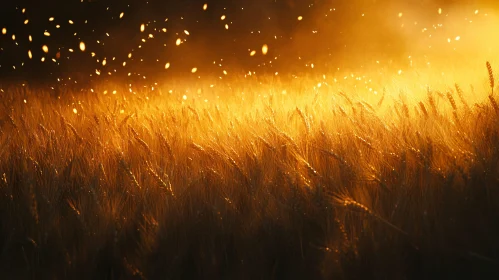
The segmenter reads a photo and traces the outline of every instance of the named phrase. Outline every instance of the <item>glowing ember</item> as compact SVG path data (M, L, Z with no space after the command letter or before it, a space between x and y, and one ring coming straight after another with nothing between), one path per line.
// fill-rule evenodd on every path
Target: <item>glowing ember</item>
M43 45L42 48L43 52L48 53L49 49L48 48L46 45Z
M80 42L79 47L81 51L85 51L86 47L84 42Z
M262 54L265 55L268 53L268 45L266 44L265 43L262 47Z

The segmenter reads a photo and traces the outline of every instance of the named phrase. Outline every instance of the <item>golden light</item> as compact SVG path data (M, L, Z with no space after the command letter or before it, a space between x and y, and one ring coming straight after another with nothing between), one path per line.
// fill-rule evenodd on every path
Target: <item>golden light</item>
M141 32L144 32L145 30L145 24L141 24L140 29Z
M298 21L300 21L304 18L302 16L298 16L297 20L298 18Z
M121 12L119 17L120 19L124 17L124 12Z
M265 43L262 47L262 54L265 55L268 53L268 45L266 44Z
M7 32L7 29L6 28L2 28L2 33L4 36Z
M44 36L48 36L46 37L50 36L50 33L46 31L44 32Z
M86 47L84 42L80 42L79 47L81 51L85 51Z
M31 50L28 50L28 56L31 60L32 58L32 54Z
M165 69L169 69L170 68L170 64L168 61L165 65Z
M182 42L182 41L179 37L176 41L176 46L179 46Z
M54 21L54 17L50 17L49 20L50 22Z
M203 10L206 11L208 7L208 5L206 2L203 6Z
M226 16L224 15L222 15L221 18L222 21L226 19Z
M43 45L42 48L43 52L48 53L49 49L48 48L46 45Z
M196 73L198 69L195 67L191 69L192 74L193 73Z
M254 56L256 53L255 49L254 51L253 49L250 53L250 56Z

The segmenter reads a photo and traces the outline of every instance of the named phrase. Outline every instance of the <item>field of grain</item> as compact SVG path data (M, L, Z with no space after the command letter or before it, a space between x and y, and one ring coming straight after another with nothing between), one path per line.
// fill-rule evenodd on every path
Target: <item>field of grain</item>
M0 270L3 279L451 279L492 279L499 274L499 110L492 66L488 62L480 73L486 86L476 87L451 83L442 91L422 84L416 96L414 88L387 86L366 97L346 82L333 84L329 79L281 82L270 78L260 82L237 81L219 87L195 85L200 89L180 92L180 86L134 91L119 85L116 92L98 87L84 91L73 91L66 88L42 89L25 85L3 87L0 94Z

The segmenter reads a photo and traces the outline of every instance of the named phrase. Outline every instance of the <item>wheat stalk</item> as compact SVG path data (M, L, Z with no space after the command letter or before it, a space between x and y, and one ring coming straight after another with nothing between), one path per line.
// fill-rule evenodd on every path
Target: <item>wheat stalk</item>
M419 104L420 108L423 113L426 119L427 117L428 119L428 111L427 111L425 106L423 102L420 101Z
M497 115L498 114L499 116L499 107L496 101L492 95L489 95L489 98L490 102L494 109Z
M486 65L488 72L489 79L491 90L491 95L495 94L494 93L494 88L495 82L494 78L493 71L492 67L489 61L488 62L487 60Z
M296 111L302 120L304 124L306 129L306 133L309 134L310 132L310 125L306 117L302 111L297 107L296 106Z

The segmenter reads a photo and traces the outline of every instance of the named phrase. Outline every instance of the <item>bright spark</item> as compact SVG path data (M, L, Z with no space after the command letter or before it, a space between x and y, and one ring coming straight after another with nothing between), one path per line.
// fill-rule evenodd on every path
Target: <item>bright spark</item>
M266 44L265 43L262 47L262 54L265 55L268 53L268 45Z

